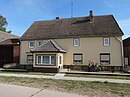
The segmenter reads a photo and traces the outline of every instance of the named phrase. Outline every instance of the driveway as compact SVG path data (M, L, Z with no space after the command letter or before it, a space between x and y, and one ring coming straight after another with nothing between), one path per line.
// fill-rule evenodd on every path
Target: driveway
M89 97L87 96L82 96L77 94L71 93L72 94L68 93L65 93L54 90L42 89L28 87L15 85L7 84L0 83L0 97Z

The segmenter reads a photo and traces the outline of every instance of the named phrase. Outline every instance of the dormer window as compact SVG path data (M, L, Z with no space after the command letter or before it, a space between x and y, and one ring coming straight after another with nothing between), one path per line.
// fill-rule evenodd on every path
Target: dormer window
M29 41L29 48L34 48L35 42L33 41Z
M37 46L40 47L42 46L42 41L37 41Z
M110 39L108 38L104 38L103 41L104 46L109 46L110 44Z
M80 46L80 40L78 39L74 39L73 43L74 41L74 46Z

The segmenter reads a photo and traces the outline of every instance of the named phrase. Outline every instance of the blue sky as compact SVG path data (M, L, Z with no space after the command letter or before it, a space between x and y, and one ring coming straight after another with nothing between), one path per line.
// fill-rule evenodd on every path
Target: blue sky
M119 25L123 31L125 35L124 34L123 38L130 37L130 8L129 3L130 5L130 0L4 0L0 0L0 15L2 15L7 18L8 23L7 30L11 30L13 35L14 34L21 36L28 28L34 21L45 20L51 20L58 16L61 18L70 18L71 16L70 12L71 6L71 2L73 1L73 17L86 16L90 15L89 14L89 10L91 9L93 10L93 14L96 15L113 14Z

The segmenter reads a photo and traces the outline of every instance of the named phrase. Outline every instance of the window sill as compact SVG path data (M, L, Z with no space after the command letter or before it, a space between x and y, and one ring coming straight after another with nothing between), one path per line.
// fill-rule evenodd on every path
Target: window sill
M38 66L55 66L55 64L35 64Z

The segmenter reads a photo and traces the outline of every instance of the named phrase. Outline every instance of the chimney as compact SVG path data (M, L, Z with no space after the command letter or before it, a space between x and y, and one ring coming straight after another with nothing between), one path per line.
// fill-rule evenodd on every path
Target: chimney
M93 13L91 9L89 12L90 23L91 22L93 22Z
M56 17L56 19L59 19L59 17Z

